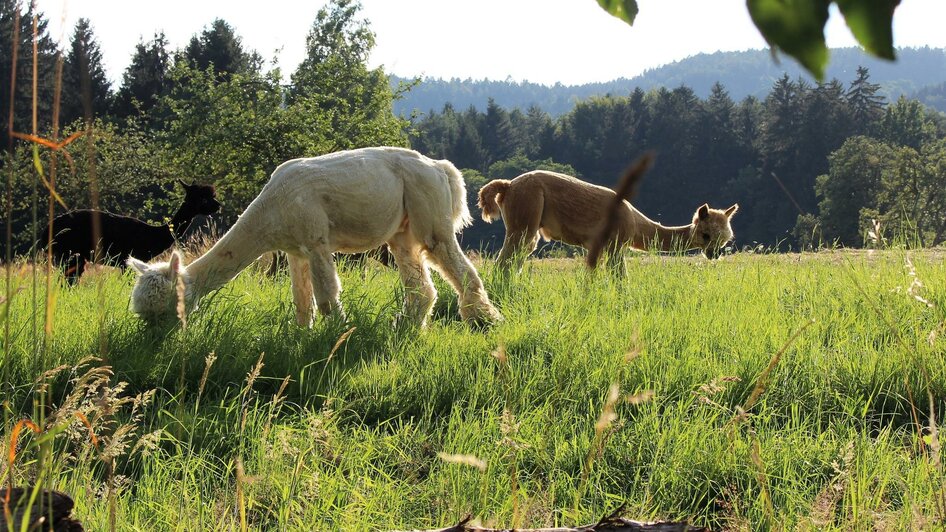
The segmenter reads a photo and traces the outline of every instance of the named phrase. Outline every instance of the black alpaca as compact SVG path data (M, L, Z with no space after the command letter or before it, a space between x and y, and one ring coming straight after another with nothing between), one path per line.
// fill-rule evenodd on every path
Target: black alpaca
M53 224L55 235L53 245L53 257L56 264L66 268L65 275L71 285L82 275L87 263L93 259L95 244L93 237L93 216L98 215L100 228L100 262L123 268L128 257L132 255L144 261L148 261L170 248L176 240L182 238L194 217L198 215L210 215L219 211L220 203L216 200L214 187L210 185L188 185L178 179L185 191L184 202L168 224L155 226L132 217L118 215L102 211L86 210L71 211L55 218Z

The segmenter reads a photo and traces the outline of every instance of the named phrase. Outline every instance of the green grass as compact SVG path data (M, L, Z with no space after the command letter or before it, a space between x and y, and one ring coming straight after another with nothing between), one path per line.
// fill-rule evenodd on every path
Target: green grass
M83 408L104 443L121 423L135 426L113 463L75 417L62 417L71 426L44 445L24 435L13 475L22 483L40 473L76 498L76 513L90 530L107 529L111 509L121 530L180 530L240 528L275 530L425 528L451 525L468 514L495 526L575 525L594 521L624 503L630 518L681 519L715 528L910 529L943 526L944 477L928 429L931 401L939 420L946 415L946 262L941 252L911 252L928 306L913 298L904 251L792 255L734 255L713 263L696 257L632 257L626 279L586 272L578 260L530 261L521 275L505 282L485 264L480 269L507 322L484 332L458 322L455 295L443 284L430 328L420 333L390 327L401 300L397 274L380 268L342 273L348 323L318 322L311 331L296 328L286 276L273 281L249 270L200 306L184 329L148 330L126 309L132 275L105 274L57 292L53 334L45 351L33 329L29 278L9 309L12 340L3 370L11 383L4 442L15 418L50 416L77 385L71 382L83 369L60 372L45 395L34 384L44 370L102 353L129 397L156 389L152 400L132 413L132 404L115 405L116 414L103 412L102 390L86 390ZM620 386L614 421L598 424L612 383ZM437 453L470 455L485 461L484 469L442 460ZM156 447L132 450L142 435L161 430ZM762 393L745 417L739 412L758 385ZM216 355L201 393L200 382L209 353ZM263 368L248 387L247 377L262 355ZM647 392L654 396L635 405L623 398ZM768 375L764 371L783 346L786 350ZM43 308L34 325L42 333ZM353 330L330 357L336 341Z

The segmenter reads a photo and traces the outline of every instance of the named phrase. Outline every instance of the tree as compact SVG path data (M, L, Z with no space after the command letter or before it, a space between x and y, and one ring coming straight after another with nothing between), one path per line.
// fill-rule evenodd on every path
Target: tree
M64 62L62 85L60 120L61 124L68 124L78 119L102 116L107 113L111 104L111 87L104 68L101 50L95 39L89 19L80 18L75 26L68 54Z
M818 219L824 235L828 240L851 246L863 246L863 236L861 232L861 211L866 208L875 208L877 195L881 192L885 174L889 173L894 163L896 150L887 144L864 136L857 136L847 140L840 148L829 156L829 170L827 174L821 175L816 179L816 191L820 198Z
M909 239L907 243L914 243L924 246L939 244L946 235L946 189L943 185L943 177L946 170L946 140L941 139L924 145L920 151L908 146L897 147L882 179L881 188L872 207L888 233Z
M0 55L0 135L0 143L5 149L9 141L7 128L10 110L10 83L13 76L13 53L14 35L18 29L16 63L16 83L13 104L13 128L15 132L32 133L33 29L33 17L32 4L26 3L25 11L19 11L20 2L13 0L0 0L0 41L3 51ZM38 128L41 132L51 123L57 47L48 34L48 23L41 13L37 13L37 106Z
M935 123L926 108L916 100L910 100L902 97L896 102L885 109L878 128L878 137L890 143L904 145L919 150L923 144L933 141L937 136Z
M388 78L382 68L368 69L367 60L376 40L367 23L357 17L361 4L353 0L331 0L327 6L319 11L306 40L307 56L291 76L292 84L288 92L288 102L295 112L327 117L333 142L328 151L380 144L399 145L407 143L402 131L406 122L393 114L392 107L394 96Z
M262 60L259 54L246 52L243 47L241 38L236 35L233 29L225 20L217 18L198 36L194 34L183 53L183 59L199 70L205 70L212 65L214 70L221 79L226 79L233 74L255 72L259 70Z
M508 158L515 150L511 121L508 112L495 103L495 99L489 98L480 134L486 155L484 163L486 167L496 161Z
M114 114L119 118L126 118L143 114L154 125L162 119L153 113L160 98L168 93L170 86L168 75L170 61L167 49L168 43L163 32L155 35L150 43L139 42L132 60L123 75L123 82L116 96Z
M881 85L869 82L869 70L864 67L857 67L857 77L851 84L845 96L851 111L854 129L856 134L869 134L871 128L883 114L885 98L877 94Z

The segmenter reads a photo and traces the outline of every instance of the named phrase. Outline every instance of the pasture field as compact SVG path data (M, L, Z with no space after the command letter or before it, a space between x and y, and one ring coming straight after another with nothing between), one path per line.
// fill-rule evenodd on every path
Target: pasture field
M391 328L401 297L398 274L372 263L366 273L353 269L341 273L349 322L319 321L311 331L295 327L288 279L248 271L202 303L183 326L149 331L128 310L132 273L92 272L76 287L55 290L49 334L45 334L45 279L13 272L3 352L4 452L10 449L14 423L28 416L43 432L22 431L10 472L6 453L0 470L20 485L38 479L71 494L88 530L156 530L360 530L446 527L470 514L485 525L527 527L591 523L622 505L633 519L681 519L716 529L918 530L946 527L946 494L938 424L946 413L946 253L892 250L791 255L737 254L712 262L696 257L632 256L625 279L586 271L579 260L531 260L520 276L505 280L489 264L477 263L491 296L507 320L488 330L474 330L458 320L455 296L438 277L439 300L428 331Z

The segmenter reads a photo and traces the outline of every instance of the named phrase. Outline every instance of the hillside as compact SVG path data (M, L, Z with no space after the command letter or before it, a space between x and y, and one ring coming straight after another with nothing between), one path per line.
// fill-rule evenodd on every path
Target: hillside
M440 110L448 101L457 109L465 109L471 105L482 111L491 97L502 107L523 109L536 105L554 116L566 113L576 101L595 95L627 94L638 86L646 90L658 87L674 88L684 84L692 88L701 97L707 97L713 84L718 81L724 85L734 99L739 100L748 95L763 96L770 90L774 81L787 72L792 78L803 77L814 83L790 58L775 64L768 50L737 51L697 55L647 71L631 79L623 78L607 82L570 86L559 84L548 86L527 82L461 79L424 79L395 104L395 111L403 116L415 111ZM852 79L858 66L870 68L872 82L881 84L883 95L891 99L904 95L912 95L928 87L946 83L946 50L925 47L900 49L897 63L891 63L868 56L856 48L833 49L827 78L837 78L846 84ZM391 82L396 84L407 80L394 77Z

